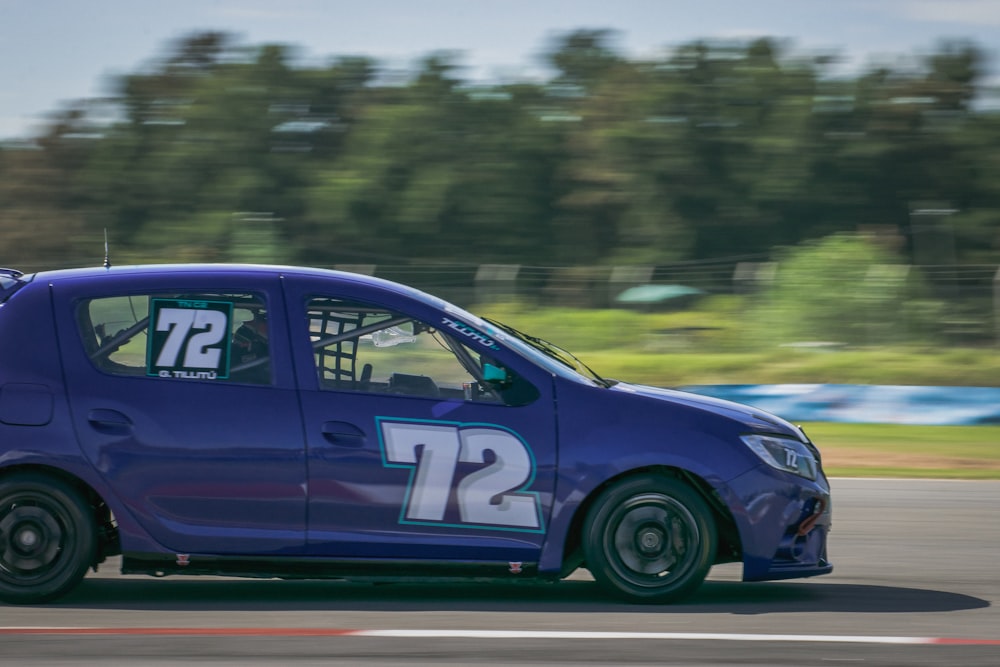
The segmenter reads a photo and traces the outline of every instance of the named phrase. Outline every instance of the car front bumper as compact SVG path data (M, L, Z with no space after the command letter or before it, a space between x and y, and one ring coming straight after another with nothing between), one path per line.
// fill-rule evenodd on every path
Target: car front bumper
M743 581L759 581L810 577L829 573L834 569L827 556L827 538L832 525L832 506L828 481L821 475L815 482L775 470L762 465L729 482L724 494L739 533L743 552Z

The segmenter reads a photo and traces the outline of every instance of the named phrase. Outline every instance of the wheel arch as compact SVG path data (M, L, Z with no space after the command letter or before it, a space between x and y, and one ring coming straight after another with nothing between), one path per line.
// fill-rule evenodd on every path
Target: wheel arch
M682 468L671 466L646 466L625 471L608 479L594 488L578 506L571 521L564 543L562 577L568 576L571 572L584 564L582 545L583 528L587 516L597 500L606 489L634 477L645 474L653 473L673 478L685 483L697 492L706 502L711 510L718 535L718 543L714 563L736 562L742 559L742 545L735 520L729 509L710 484L700 476Z
M3 467L0 471L0 482L12 476L24 473L32 473L57 480L67 485L79 495L93 511L94 524L97 530L96 538L97 544L93 566L100 564L108 557L121 554L121 550L116 521L105 499L89 484L79 477L63 469L49 465L33 463L22 463Z

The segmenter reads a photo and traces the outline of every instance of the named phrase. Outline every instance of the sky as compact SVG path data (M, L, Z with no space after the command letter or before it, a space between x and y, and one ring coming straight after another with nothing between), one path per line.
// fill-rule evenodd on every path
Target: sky
M695 39L745 39L766 36L782 39L797 53L834 52L854 67L933 52L943 39L968 39L988 52L995 75L1000 63L1000 0L352 0L0 0L0 140L32 136L51 113L74 100L109 94L114 78L137 71L164 54L173 42L191 33L210 30L232 33L248 44L281 43L300 46L302 58L320 63L341 55L366 55L387 67L406 68L433 51L459 51L467 78L484 81L521 80L546 76L543 57L557 38L577 29L610 29L616 32L618 50L627 57L653 56Z

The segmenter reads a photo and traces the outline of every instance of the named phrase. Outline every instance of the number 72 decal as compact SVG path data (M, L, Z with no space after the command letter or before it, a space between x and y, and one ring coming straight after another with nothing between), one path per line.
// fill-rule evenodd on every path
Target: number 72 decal
M528 446L513 432L494 425L432 421L406 422L377 418L384 465L389 468L407 468L412 471L401 513L399 523L543 532L539 494L525 490L535 478L535 464ZM458 507L458 522L446 522L446 513L453 493ZM475 469L463 475L458 473L459 468L467 469L471 466Z
M165 299L153 299L151 303L150 322L147 350L147 375L163 377L174 377L208 379L224 379L228 377L229 367L229 332L233 308L231 303L199 300Z

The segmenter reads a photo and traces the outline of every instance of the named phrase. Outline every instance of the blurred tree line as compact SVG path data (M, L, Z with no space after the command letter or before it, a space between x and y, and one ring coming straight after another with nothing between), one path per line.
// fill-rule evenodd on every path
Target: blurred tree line
M0 148L0 235L5 263L25 268L96 264L107 228L114 261L268 261L328 266L337 263L579 266L654 265L722 258L768 259L772 249L849 231L871 231L904 264L1000 264L1000 114L975 110L987 64L984 53L971 43L946 43L922 61L838 78L832 58L786 56L777 41L764 39L738 44L690 43L652 60L629 60L614 49L612 33L598 30L565 34L547 56L554 72L550 80L474 85L462 79L458 55L431 53L408 75L387 71L364 57L339 57L322 66L302 64L288 45L246 45L223 33L194 34L177 42L155 63L119 79L108 98L81 101L55 114L46 132L30 145Z

